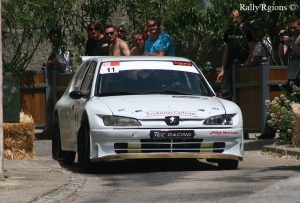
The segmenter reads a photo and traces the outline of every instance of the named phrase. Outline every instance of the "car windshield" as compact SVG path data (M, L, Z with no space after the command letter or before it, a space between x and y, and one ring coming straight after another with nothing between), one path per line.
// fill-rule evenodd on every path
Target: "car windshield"
M182 95L193 95L212 96L213 94L209 88L206 82L203 78L199 73L180 71L175 70L157 69L136 69L132 70L128 70L118 71L117 73L105 74L99 74L98 85L98 96L130 95L147 94L159 94Z

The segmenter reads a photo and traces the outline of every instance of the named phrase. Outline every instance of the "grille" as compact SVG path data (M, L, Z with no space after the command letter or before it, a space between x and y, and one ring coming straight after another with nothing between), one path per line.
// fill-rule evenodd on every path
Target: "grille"
M138 143L115 143L114 148L116 153L145 153L166 152L170 153L174 152L199 153L203 152L222 153L225 147L225 142L205 142L201 139L173 139L159 140L143 139Z

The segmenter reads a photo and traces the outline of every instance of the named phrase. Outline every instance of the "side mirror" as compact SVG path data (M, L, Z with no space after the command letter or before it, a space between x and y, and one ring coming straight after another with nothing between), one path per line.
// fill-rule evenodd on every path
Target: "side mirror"
M83 92L77 91L71 91L69 94L69 96L73 99L79 99L83 98L87 99L89 97L87 95L82 93Z

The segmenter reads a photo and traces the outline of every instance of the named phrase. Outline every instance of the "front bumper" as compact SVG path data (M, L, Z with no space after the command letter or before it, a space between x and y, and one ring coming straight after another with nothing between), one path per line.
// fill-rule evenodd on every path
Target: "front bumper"
M195 159L224 159L239 160L239 161L243 160L243 157L227 154L221 154L203 153L199 154L193 153L147 153L149 154L143 153L131 153L129 154L120 154L108 155L104 157L94 158L92 160L93 162L100 161L109 161L118 160L139 159Z
M184 139L168 139L154 140L150 138L150 129L110 129L102 130L90 129L90 143L91 141L90 157L91 161L104 161L115 160L138 159L154 159L169 158L173 159L176 158L180 159L185 158L210 159L223 159L242 160L243 154L243 128L237 129L193 129L196 135L192 138Z

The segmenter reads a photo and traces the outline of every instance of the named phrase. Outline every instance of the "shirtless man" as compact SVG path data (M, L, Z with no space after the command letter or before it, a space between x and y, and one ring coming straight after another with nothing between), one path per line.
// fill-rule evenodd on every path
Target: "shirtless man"
M109 49L109 55L114 56L122 56L120 55L128 56L130 55L130 51L128 46L126 42L118 37L117 36L117 30L115 26L111 25L110 25L105 28L105 35L107 36L111 43Z
M144 42L145 42L144 38L142 34L138 32L135 32L133 35L134 44L135 46L131 49L130 54L130 55L134 56L135 55L144 55Z

